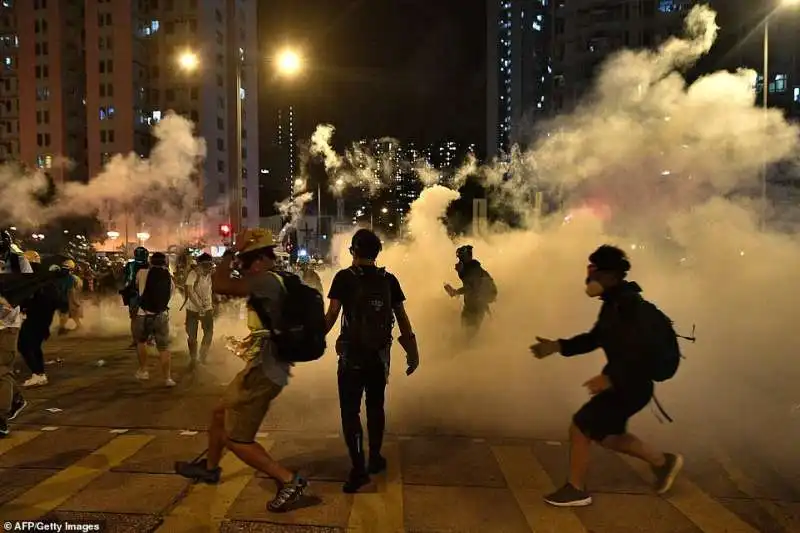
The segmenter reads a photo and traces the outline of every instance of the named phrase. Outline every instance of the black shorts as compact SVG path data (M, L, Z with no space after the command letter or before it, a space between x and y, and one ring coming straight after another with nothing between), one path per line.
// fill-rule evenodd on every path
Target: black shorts
M611 435L621 435L627 432L627 424L629 419L647 406L653 396L653 385L651 381L643 384L621 389L610 389L591 398L573 417L573 422L581 431L585 435L591 439L599 442Z

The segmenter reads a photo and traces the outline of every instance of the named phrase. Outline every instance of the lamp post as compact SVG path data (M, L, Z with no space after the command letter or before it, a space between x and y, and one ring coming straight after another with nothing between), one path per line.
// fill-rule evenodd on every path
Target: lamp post
M762 90L765 134L768 124L769 92L769 78L770 24L771 17L774 15L774 11L767 15L764 22L763 55L763 85ZM761 181L761 209L760 224L762 231L765 227L766 219L767 201L768 165L765 152L763 159ZM795 6L800 4L800 0L779 0L778 9L782 7Z
M235 86L236 116L234 124L235 130L234 156L232 160L233 166L233 192L229 206L230 220L233 227L233 238L240 233L242 228L242 171L243 167L242 150L242 57L237 57L235 64ZM191 50L186 50L178 56L177 61L179 68L187 73L194 73L200 66L200 58L197 53Z

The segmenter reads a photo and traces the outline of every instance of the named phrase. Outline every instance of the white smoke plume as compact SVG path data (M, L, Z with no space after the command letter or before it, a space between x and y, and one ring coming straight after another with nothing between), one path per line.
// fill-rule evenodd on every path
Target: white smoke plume
M566 205L541 221L538 229L496 229L487 235L452 240L441 219L458 193L441 186L428 187L412 206L406 239L387 244L378 261L398 276L407 297L406 305L420 345L422 364L414 376L405 377L401 347L394 347L388 413L390 431L563 438L572 413L588 398L580 384L600 372L603 360L600 352L579 358L534 360L528 349L538 335L559 339L590 329L600 305L583 294L587 255L604 242L618 245L629 253L633 267L630 276L675 321L678 331L687 335L696 323L698 344L683 343L685 358L675 379L658 387L658 396L677 423L662 426L645 410L633 419L632 430L670 450L700 453L709 442L753 449L759 464L773 464L784 474L800 471L795 447L800 438L800 418L791 407L800 403L796 385L800 372L795 360L800 347L794 315L800 284L792 266L800 264L800 243L796 234L759 230L759 217L750 202L730 195L756 182L765 157L769 163L790 160L798 150L798 130L774 111L766 115L756 107L751 73L714 73L690 85L675 70L694 61L709 48L716 31L712 11L698 7L689 15L689 38L670 41L655 52L622 52L608 61L591 96L573 112L551 123L550 135L529 150L514 151L508 160L479 169L483 179L517 210L532 211L531 191L544 190ZM476 257L496 280L500 295L477 338L468 341L460 325L461 302L446 295L442 283L461 286L453 267L457 245L472 243ZM299 368L296 383L317 395L335 394L335 357L324 363ZM341 266L348 264L347 238L337 239Z
M198 191L192 177L206 154L205 140L193 136L193 123L171 112L152 129L157 141L147 160L134 153L114 156L99 174L85 183L69 181L58 187L54 201L46 207L41 207L35 197L46 189L46 179L40 172L21 173L9 165L0 170L0 186L3 190L0 207L18 227L31 228L69 215L90 215L113 206L120 212L126 209L137 211L140 219L163 222L180 220L195 207Z

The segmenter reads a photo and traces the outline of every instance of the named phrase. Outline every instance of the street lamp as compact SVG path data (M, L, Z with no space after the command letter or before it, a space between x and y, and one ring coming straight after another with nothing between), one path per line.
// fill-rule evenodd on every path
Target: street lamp
M276 62L278 73L284 76L294 77L302 70L302 58L297 51L290 49L284 49L278 54Z
M197 54L192 51L188 50L180 54L178 58L178 64L184 71L191 72L195 71L199 66L199 58Z
M769 81L769 51L770 29L770 20L775 12L773 11L767 15L764 22L763 77L763 84L762 88L765 134L768 123ZM763 160L761 183L762 190L761 195L762 199L760 223L762 231L765 226L767 202L768 165L765 152ZM800 0L779 0L778 7L776 11L782 7L796 6L800 4Z
M139 241L140 246L144 245L145 242L150 239L150 234L146 232L140 232L136 234L136 236Z
M120 233L116 231L108 231L107 233L107 237L112 240L115 240L119 238L120 237Z
M381 210L382 213L384 214L388 213L388 208L384 207Z

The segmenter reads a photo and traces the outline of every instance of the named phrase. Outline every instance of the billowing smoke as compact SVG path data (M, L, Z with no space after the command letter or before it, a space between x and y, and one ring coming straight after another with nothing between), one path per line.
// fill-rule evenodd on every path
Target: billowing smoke
M138 218L144 221L157 221L161 224L179 221L195 208L198 191L192 178L206 154L205 140L193 136L193 123L171 112L152 129L156 142L147 160L134 153L114 156L99 174L85 183L69 181L59 186L54 200L44 208L37 198L47 190L47 181L44 175L38 172L23 173L11 166L5 166L0 172L0 185L4 192L0 201L0 207L18 227L30 228L45 224L62 217L73 215L89 215L108 211L120 213L126 210L135 210Z
M800 244L795 234L759 231L759 215L750 201L735 196L757 182L762 164L789 161L798 150L798 130L776 111L766 114L756 107L752 72L714 73L689 85L678 71L707 51L717 33L712 11L698 7L688 16L688 38L671 40L656 51L625 51L611 58L602 71L595 90L575 111L548 124L543 142L478 171L488 184L501 188L499 197L520 211L532 212L531 192L541 190L564 201L565 209L538 221L538 229L505 229L453 241L440 218L458 193L441 186L428 187L412 206L406 239L388 244L378 261L397 275L407 296L407 307L421 346L422 364L416 375L405 377L401 348L394 347L389 414L390 431L462 434L496 434L562 438L570 416L587 397L580 384L601 371L601 353L574 359L534 360L527 349L537 335L560 338L588 330L595 319L599 304L586 298L583 289L587 256L601 243L617 244L629 253L633 267L630 277L643 285L646 297L657 303L686 335L697 324L697 344L682 344L686 358L676 379L658 387L658 396L677 423L663 427L646 411L634 419L633 430L682 451L704 440L722 440L759 450L760 457L788 463L785 473L800 470L790 445L800 439L800 419L792 407L800 402L796 385L800 368L794 361L800 348L793 316L800 284L793 272L800 261ZM460 326L460 300L448 297L441 285L461 286L454 270L455 250L462 243L473 244L477 260L494 276L500 295L477 338L468 342ZM335 382L333 360L299 368L297 382L317 391ZM338 241L342 266L349 262L345 236Z

